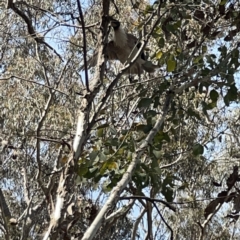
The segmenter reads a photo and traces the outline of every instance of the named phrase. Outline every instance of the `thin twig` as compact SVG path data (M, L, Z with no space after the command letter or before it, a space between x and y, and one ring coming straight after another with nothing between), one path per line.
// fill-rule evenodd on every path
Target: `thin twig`
M23 78L13 75L9 76L11 77L4 78L0 78L0 81L6 81L10 80L14 78L24 81L36 84L44 87L55 91L65 95L68 96L69 96L68 94L61 91L53 87L45 85L46 84L39 83L32 80L27 79Z
M173 231L171 227L170 226L163 217L160 211L155 202L152 202L152 203L156 209L162 220L167 227L170 231L171 232L171 236L170 239L173 240Z
M134 199L138 199L138 200L142 199L152 202L158 202L163 204L170 209L175 212L176 212L176 208L172 206L167 202L164 201L164 200L153 198L148 197L140 195L138 196L136 195L134 196L120 197L119 200L125 200Z
M174 165L180 161L181 161L182 157L182 154L179 154L181 155L177 158L178 159L173 162L172 163L161 166L160 169L168 168Z
M136 238L137 230L138 226L140 222L147 210L145 209L147 208L144 208L138 217L135 221L135 222L132 229L131 240L134 240L138 238Z

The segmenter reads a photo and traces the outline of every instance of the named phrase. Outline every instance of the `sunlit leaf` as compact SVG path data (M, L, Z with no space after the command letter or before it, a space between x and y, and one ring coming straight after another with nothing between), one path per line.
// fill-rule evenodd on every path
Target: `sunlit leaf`
M103 175L106 171L107 170L113 170L118 168L118 164L112 160L108 161L105 161L101 168L100 169L100 174Z
M228 0L221 0L220 5L225 5L226 4Z
M103 137L104 133L103 135L104 132L104 129L103 128L99 128L97 131L97 136L99 137Z
M176 66L176 61L174 60L169 59L167 62L167 71L169 72L173 72L175 70Z
M208 46L204 45L202 47L202 53L206 53L208 48L206 47Z
M156 54L156 59L160 59L162 57L163 53L162 51L158 51Z
M78 168L77 172L79 176L84 176L88 171L88 165L86 164L81 164Z

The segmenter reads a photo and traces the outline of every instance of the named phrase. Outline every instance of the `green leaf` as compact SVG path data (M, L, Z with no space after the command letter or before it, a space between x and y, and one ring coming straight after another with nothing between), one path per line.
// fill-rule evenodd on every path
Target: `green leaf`
M163 156L162 151L153 150L153 153L156 158L159 159Z
M111 125L109 129L110 129L110 132L114 135L116 135L118 133L116 129Z
M195 144L193 147L193 153L195 156L200 155L202 155L204 152L204 148L201 144L197 143L199 144Z
M237 69L239 66L239 61L238 63L239 59L239 50L238 49L234 49L232 52L232 57L230 62L229 65L230 66L234 65L234 69Z
M169 175L163 180L162 185L162 190L161 192L164 196L168 202L172 202L173 200L173 191L171 187L174 187L173 180L172 176L169 176Z
M217 91L213 89L212 91L211 89L210 96L210 97L213 102L217 102L217 101L219 97L219 95Z
M146 134L149 133L152 128L152 126L150 125L140 124L136 126L136 130L138 131L142 131Z
M135 172L135 173L133 177L133 179L138 188L142 189L146 187L147 185L148 187L149 181L149 175L145 173L147 172L145 171L149 171L149 169L140 172L139 169Z
M212 70L208 68L204 68L201 73L202 73L202 76L207 76L211 71Z
M81 176L85 175L88 171L88 164L81 164L78 168L77 173L80 177Z
M159 48L163 48L165 44L165 42L164 38L160 38L158 42L158 44Z
M112 185L111 184L110 180L108 179L104 181L102 185L103 191L106 192L106 193L111 191L114 186Z
M193 63L197 64L198 63L201 61L201 63L203 58L200 54L200 56L196 56L198 57L194 58Z
M153 110L150 110L148 111L144 114L148 117L155 117L157 114L157 112Z
M107 157L103 152L99 152L99 158L102 162L106 161Z
M99 153L99 151L92 151L89 155L90 160L93 161L95 160Z
M106 141L105 145L112 146L119 146L119 143L118 138L109 138L108 141Z
M104 163L100 169L100 174L103 175L106 171L107 170L111 170L109 171L113 170L118 169L118 164L112 160L111 160L104 162Z
M96 177L96 173L100 171L97 170L100 168L96 167L92 167L94 168L89 169L89 172L88 170L84 176L85 178L90 179L94 177Z
M103 132L104 134L104 130L105 129L101 128L97 130L97 135L99 138L104 136Z
M229 106L229 103L232 101L236 101L238 98L238 91L235 85L236 84L232 85L231 86L227 93L224 97L224 101L227 106Z
M145 14L153 12L154 8L153 10L153 6L149 5L147 5L145 9L145 13L144 11Z
M173 25L168 23L169 24L164 25L166 26L166 30L169 32L170 32L174 33L175 29Z
M175 29L176 30L181 27L181 25L182 21L180 20L178 21L173 25Z
M208 103L207 106L207 110L210 110L216 107L217 107L217 102L210 102L212 103Z
M224 96L224 102L226 106L229 106L230 102L227 96L228 95Z
M167 62L167 71L169 72L173 72L175 70L176 66L176 61L174 60L169 59Z
M160 100L159 102L160 98L159 97L155 97L154 99L154 103L153 107L156 108L160 105Z
M214 68L215 64L216 63L212 60L212 56L211 55L207 55L205 56L207 61L208 62L210 67L213 68Z
M162 142L164 140L168 142L170 142L170 138L168 134L166 132L160 131L159 131L154 138L154 141L157 142Z
M169 81L165 81L167 80L163 81L159 86L159 91L157 92L161 95L167 88L168 90L168 88L170 85Z
M234 72L233 74L232 69L228 69L228 73L226 77L227 82L232 85L233 83L234 85L234 74L233 76Z
M160 38L158 37L162 36L162 29L161 28L157 26L154 30L152 36L154 38Z
M141 97L145 97L148 91L147 89L142 89L144 90L140 90L142 91L138 93L138 96ZM138 85L140 86L142 85ZM141 88L143 87L139 87Z
M163 54L163 52L162 51L158 51L157 53L156 51L156 59L161 59L161 58Z
M207 51L207 47L208 46L204 45L202 47L202 53L206 53Z
M187 114L188 112L189 116L193 116L197 118L198 120L202 120L201 119L200 115L191 108L188 108Z
M222 59L226 57L227 52L227 48L224 44L224 46L218 48L218 52L219 50L221 53L221 55Z
M162 193L167 201L170 202L174 201L173 200L173 190L171 188L167 187L163 189L162 192Z
M139 101L138 106L138 108L145 108L149 107L152 102L152 99L148 98L143 98Z
M239 50L238 49L234 49L232 52L232 57L236 60L240 59L239 58Z
M225 5L226 4L228 0L221 0L220 4L218 5Z
M146 62L141 65L146 68L147 70L147 68L151 69L153 65L154 64L150 61L144 61Z
M98 129L105 128L109 126L109 124L103 124L99 126L95 129Z

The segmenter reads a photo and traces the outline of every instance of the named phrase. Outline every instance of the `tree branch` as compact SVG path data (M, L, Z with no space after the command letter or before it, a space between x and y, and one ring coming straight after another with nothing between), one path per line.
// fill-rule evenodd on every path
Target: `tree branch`
M164 200L153 198L148 197L140 195L140 196L135 195L135 196L120 197L119 200L135 199L139 199L138 200L142 199L152 202L158 202L163 204L170 209L175 212L177 211L177 209L167 202L164 201Z
M28 16L22 11L18 8L17 9L16 3L13 2L13 0L8 0L7 4L7 8L10 9L12 9L16 14L22 18L27 25L28 32L30 35L37 43L46 45L49 48L60 58L63 63L63 60L61 56L57 53L55 49L50 46L47 42L45 42L43 37L38 35L34 28L32 24L32 22Z
M84 235L82 239L83 240L92 240L95 235L97 231L100 227L105 215L111 207L113 205L117 202L121 193L125 188L130 181L134 172L136 167L140 161L140 159L143 154L145 150L152 141L155 136L158 132L160 128L161 128L167 114L169 106L169 104L171 100L167 94L163 110L164 109L162 116L158 118L155 125L150 132L146 138L140 146L136 151L134 155L133 159L129 166L127 170L122 177L122 178L118 183L116 187L114 187L108 199L91 225L87 230Z
M81 21L82 28L83 42L83 52L84 64L85 74L86 88L88 92L90 91L89 86L88 74L87 63L87 46L86 39L85 26L85 22L83 16L81 5L80 1L78 0L77 0L77 4L80 17Z

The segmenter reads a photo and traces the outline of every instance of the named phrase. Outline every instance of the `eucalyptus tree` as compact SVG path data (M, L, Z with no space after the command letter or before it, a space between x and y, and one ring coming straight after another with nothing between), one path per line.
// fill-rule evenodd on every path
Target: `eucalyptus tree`
M96 1L9 1L0 3L1 26L0 31L1 46L0 59L0 121L1 165L0 204L1 209L0 234L5 239L208 239L239 239L237 231L239 206L238 173L238 117L228 111L237 112L238 92L240 9L238 1L193 1L189 0L175 1L112 1L108 0ZM125 63L108 58L107 50L114 34L110 22L112 18L116 19L125 29L136 37L138 51L134 50L135 57L129 57ZM154 73L143 73L139 76L128 76L129 70L144 53L145 63L158 66ZM87 62L97 54L97 63L89 70ZM221 208L225 202L229 208ZM232 203L234 211L229 210ZM224 154L224 166L221 158Z

